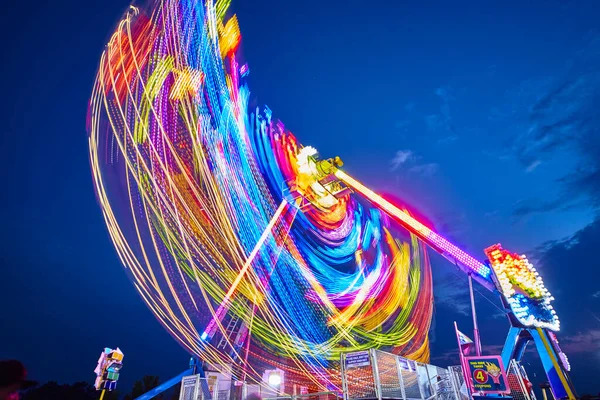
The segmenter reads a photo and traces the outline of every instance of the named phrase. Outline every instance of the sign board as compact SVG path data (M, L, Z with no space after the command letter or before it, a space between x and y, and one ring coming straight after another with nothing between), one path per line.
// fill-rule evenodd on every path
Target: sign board
M404 370L409 370L410 372L411 368L410 367L407 359L401 358L399 356L398 361L399 367Z
M510 392L505 371L500 356L481 356L477 357L469 357L465 358L468 369L469 377L471 381L474 393L482 393L497 394Z
M185 387L191 387L196 385L198 380L198 375L192 375L190 376L186 376L182 378L182 386Z
M411 360L407 360L409 365L409 369L411 369L411 370L416 372L417 370L417 365L415 361Z
M357 352L351 353L346 354L345 359L345 365L346 369L361 367L370 365L370 355L368 351L361 351Z
M198 393L200 389L200 374L195 374L197 375L185 376L183 377L181 383L181 387L180 391L179 400L194 399L199 398Z

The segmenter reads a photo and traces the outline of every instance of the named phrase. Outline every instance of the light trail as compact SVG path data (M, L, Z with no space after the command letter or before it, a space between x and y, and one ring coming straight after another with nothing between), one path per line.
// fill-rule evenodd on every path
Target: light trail
M432 290L430 266L423 243L412 232L410 242L400 241L384 226L379 209L345 195L318 208L299 208L291 217L291 204L281 200L290 182L297 182L300 142L266 107L251 108L247 65L240 65L237 50L241 38L237 18L228 15L229 0L163 0L146 9L132 9L124 17L104 51L89 106L88 123L90 158L98 200L116 251L141 297L164 327L189 352L215 366L246 362L245 373L260 381L262 368L284 368L287 383L322 389L341 386L336 369L341 353L383 346L425 363L429 356L427 337L432 316ZM251 329L251 338L241 352L235 340L238 325L224 326L230 316Z
M275 213L268 224L254 247L248 257L242 268L226 294L210 322L201 336L201 340L210 339L214 333L217 327L217 319L219 322L227 311L227 307L230 300L242 279L245 275L266 239L269 237L274 226L279 219L288 203L284 198L280 204Z
M417 235L435 250L450 261L454 263L458 263L460 267L468 273L474 273L480 283L492 290L494 289L493 283L490 276L491 272L490 268L465 252L453 244L443 237L421 223L417 220L362 184L358 181L347 174L343 171L339 169L335 171L335 176L360 193L410 231Z

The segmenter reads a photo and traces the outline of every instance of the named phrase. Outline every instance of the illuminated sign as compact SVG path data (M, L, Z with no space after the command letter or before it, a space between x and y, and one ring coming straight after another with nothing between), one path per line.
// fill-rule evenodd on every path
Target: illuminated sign
M546 288L539 274L525 256L521 256L503 249L499 243L486 249L485 252L498 279L499 289L507 300L513 313L521 324L526 327L536 327L545 328L556 331L560 330L560 323L550 302L554 299Z

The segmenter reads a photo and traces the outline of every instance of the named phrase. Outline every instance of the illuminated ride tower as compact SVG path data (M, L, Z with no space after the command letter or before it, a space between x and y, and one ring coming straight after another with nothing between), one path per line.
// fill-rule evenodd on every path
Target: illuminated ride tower
M526 257L507 251L499 244L488 247L485 251L488 261L482 262L463 251L443 237L365 186L339 168L343 165L339 157L319 161L317 151L311 147L304 147L298 156L299 172L295 184L291 184L291 202L303 208L307 203L322 210L332 206L339 196L350 190L361 195L409 231L416 235L433 249L465 273L471 276L485 288L499 295L511 325L501 356L504 365L508 366L511 360L521 361L528 343L533 341L541 360L555 399L565 398L575 399L575 391L568 374L570 367L567 357L561 350L556 335L560 328L560 322L551 303L554 299L544 285L542 278ZM479 342L477 330L475 340Z

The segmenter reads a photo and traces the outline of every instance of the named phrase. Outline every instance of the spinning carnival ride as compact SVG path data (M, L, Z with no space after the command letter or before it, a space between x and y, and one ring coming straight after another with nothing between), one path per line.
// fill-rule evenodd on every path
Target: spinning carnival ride
M520 358L529 339L535 341L556 394L573 395L565 370L568 368L552 332L559 330L559 322L550 303L552 299L534 268L523 258L495 246L486 250L490 263L481 263L344 172L340 158L320 160L314 148L301 146L283 124L272 119L270 109L249 109L248 66L237 61L240 33L236 16L226 18L229 0L161 0L148 13L131 6L104 50L89 107L88 125L91 163L97 193L113 243L137 290L160 322L189 352L214 365L230 365L237 380L259 380L266 368L286 370L286 381L319 389L339 387L339 361L341 352L381 347L418 361L429 361L428 333L433 305L431 273L425 243L487 288L500 294L513 326L503 354L506 366L511 358Z

